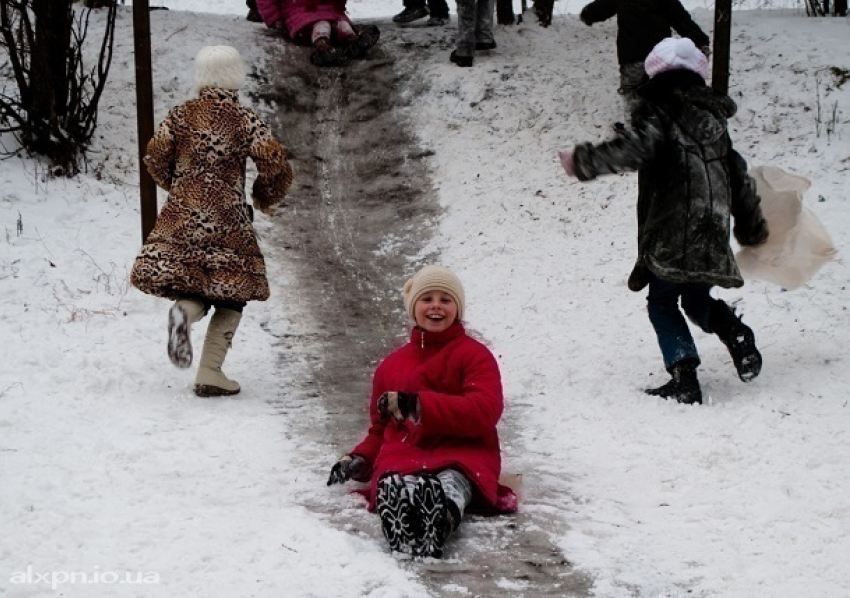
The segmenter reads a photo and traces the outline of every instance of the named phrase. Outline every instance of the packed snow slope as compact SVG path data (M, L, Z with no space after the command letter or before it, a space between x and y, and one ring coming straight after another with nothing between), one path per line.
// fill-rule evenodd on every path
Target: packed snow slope
M507 395L505 470L523 472L525 508L548 509L555 542L569 562L593 579L592 594L604 598L649 597L842 598L850 594L850 479L847 269L843 260L828 264L803 288L791 292L758 280L716 295L735 304L755 332L766 363L758 380L741 383L721 342L695 331L703 362L700 372L706 405L686 407L646 396L642 389L666 379L642 295L629 292L624 284L635 256L636 174L613 176L584 184L566 178L556 160L556 149L607 137L622 113L618 97L614 22L583 26L570 5L544 30L528 14L522 24L496 28L498 48L465 70L448 63L450 35L409 30L421 54L417 91L401 109L430 157L431 180L444 210L422 255L437 255L465 281L469 326L498 354ZM276 295L267 303L249 305L225 370L245 388L236 400L199 400L191 393L192 373L173 369L164 353L167 302L140 294L126 280L140 241L131 9L120 9L116 48L88 172L70 180L52 178L40 161L21 156L0 161L0 213L6 234L0 240L1 334L0 359L0 594L14 596L168 596L419 597L433 595L427 566L399 563L387 553L373 516L371 534L351 531L305 507L317 501L352 509L358 499L324 484L327 470L350 438L329 439L325 448L298 435L311 420L329 417L319 409L280 409L322 358L290 342L291 368L278 368L281 334L306 339L318 324L300 300L286 262L270 260ZM734 13L730 93L740 109L729 125L736 147L752 165L774 164L812 179L804 203L824 222L842 255L847 249L850 224L846 181L850 164L849 20L807 18L799 11L750 11ZM204 44L236 45L259 76L268 69L268 45L283 43L240 15L209 14L202 3L187 0L151 14L156 121L191 94L192 58ZM360 18L384 17L398 6L352 2ZM275 221L258 214L256 227L265 247L275 241ZM534 597L534 588L504 582L491 595ZM712 11L697 8L693 17L711 32ZM469 595L464 586L447 583L439 595ZM365 409L366 397L352 397L351 410ZM275 218L298 218L284 208Z

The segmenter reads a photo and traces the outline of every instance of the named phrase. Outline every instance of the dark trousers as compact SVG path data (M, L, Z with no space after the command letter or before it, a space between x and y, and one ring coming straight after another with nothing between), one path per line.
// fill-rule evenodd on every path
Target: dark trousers
M458 0L458 19L457 56L474 56L476 43L490 43L494 42L493 23L495 0Z
M446 0L404 0L403 6L406 8L411 8L413 9L426 7L426 1L430 16L437 18L449 18L449 8Z
M687 323L682 312L696 325L707 333L712 333L709 320L713 304L722 302L709 296L712 285L700 283L676 283L665 281L651 274L647 299L647 307L650 320L656 333L666 369L670 370L672 366L683 360L693 360L697 366L700 362L698 352ZM681 297L681 310L678 305Z

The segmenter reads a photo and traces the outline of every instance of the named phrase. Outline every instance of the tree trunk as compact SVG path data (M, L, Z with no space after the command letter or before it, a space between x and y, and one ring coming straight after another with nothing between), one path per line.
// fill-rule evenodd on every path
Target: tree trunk
M715 19L713 49L712 88L721 93L728 94L731 33L731 22L732 4L731 0L715 0Z
M57 140L64 138L59 123L68 110L68 96L69 84L67 68L68 61L67 50L70 46L72 17L71 3L61 0L33 0L32 8L34 17L35 42L32 48L31 69L28 104L30 108L28 115L33 143L33 149L54 159L58 157L58 163L64 164L65 160L61 156L70 148L57 147Z

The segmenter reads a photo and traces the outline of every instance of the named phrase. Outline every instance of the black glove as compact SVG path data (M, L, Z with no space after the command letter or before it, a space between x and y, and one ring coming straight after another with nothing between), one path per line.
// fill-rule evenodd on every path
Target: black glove
M364 458L358 455L349 455L342 456L332 468L327 483L328 486L338 483L343 483L352 478L358 478L365 472L366 466L366 462Z
M749 226L736 222L733 232L736 239L741 246L757 246L766 242L769 235L769 231L767 223L759 213L754 223L749 223Z
M395 392L385 392L378 398L378 409L382 419L387 419L391 418L399 422L403 421L418 414L418 405L419 399L417 393Z
M706 58L710 59L711 55L711 50L709 45L707 45L699 47L699 49L706 57Z

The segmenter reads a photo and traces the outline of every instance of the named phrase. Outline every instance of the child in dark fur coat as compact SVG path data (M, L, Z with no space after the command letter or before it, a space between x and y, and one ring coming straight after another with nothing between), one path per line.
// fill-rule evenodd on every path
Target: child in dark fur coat
M659 43L646 58L645 67L650 80L638 89L640 99L633 112L633 129L610 141L596 145L584 144L558 153L566 173L585 182L604 174L638 170L638 258L628 282L630 290L637 292L648 286L647 307L671 381L646 393L690 404L703 402L697 375L700 359L683 313L705 332L716 334L728 349L741 380L747 382L759 375L763 363L752 332L724 301L710 297L711 287L736 288L744 284L729 243L731 218L735 219L734 234L740 245L759 245L767 239L768 229L760 207L760 200L743 158L733 149L726 122L737 110L732 99L706 86L708 61L689 38L668 38Z

